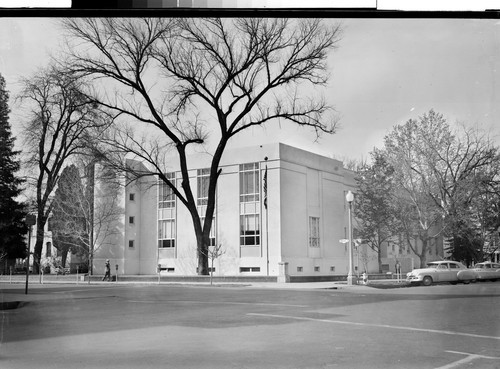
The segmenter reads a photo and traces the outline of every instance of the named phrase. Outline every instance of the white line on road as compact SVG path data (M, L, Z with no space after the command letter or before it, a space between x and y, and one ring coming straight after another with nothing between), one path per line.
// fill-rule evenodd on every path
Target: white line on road
M383 324L378 324L364 323L344 321L312 318L270 314L253 313L249 313L246 315L254 316L258 316L280 318L287 319L322 322L337 324L352 325L373 327L394 329L403 330L415 331L429 333L434 333L451 335L462 336L477 338L484 338L489 339L500 340L500 337L492 336L479 335L475 334L451 331L429 329L408 327L387 325Z
M178 300L127 300L128 302L139 303L180 303L203 304L214 304L237 305L243 305L266 306L275 306L294 307L298 307L305 308L309 306L305 305L298 305L286 304L266 303L262 303L240 302L235 302L213 301L200 301Z
M450 369L455 368L465 363L471 362L472 361L476 359L485 359L500 360L500 357L493 357L475 354L461 352L453 351L445 351L445 352L461 354L462 355L466 355L466 357L464 358L441 367L434 369Z

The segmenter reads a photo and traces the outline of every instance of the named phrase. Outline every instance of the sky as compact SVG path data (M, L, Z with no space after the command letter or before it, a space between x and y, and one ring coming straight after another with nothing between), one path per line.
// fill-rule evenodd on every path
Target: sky
M500 58L500 21L493 19L460 19L418 18L412 19L368 18L350 19L326 19L327 22L342 22L343 35L338 48L329 55L330 82L322 91L327 102L334 107L340 119L340 127L334 135L324 135L316 142L313 131L286 124L278 128L271 126L264 128L255 128L231 142L231 146L244 146L276 142L282 142L323 155L340 159L367 159L373 147L383 147L383 137L397 124L402 124L409 119L415 119L432 109L443 114L449 123L461 122L491 130L493 135L499 135L500 103L499 84ZM12 101L19 89L19 77L28 76L47 63L50 53L56 52L62 40L61 31L56 20L49 18L0 18L0 72L6 80ZM13 107L10 119L14 134L19 134L21 120Z

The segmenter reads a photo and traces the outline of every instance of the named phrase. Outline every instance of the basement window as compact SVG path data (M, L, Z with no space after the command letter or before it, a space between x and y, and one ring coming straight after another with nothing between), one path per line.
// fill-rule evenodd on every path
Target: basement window
M161 266L160 271L173 272L175 271L175 268L171 267L162 267Z
M240 273L251 272L260 272L260 267L240 267Z

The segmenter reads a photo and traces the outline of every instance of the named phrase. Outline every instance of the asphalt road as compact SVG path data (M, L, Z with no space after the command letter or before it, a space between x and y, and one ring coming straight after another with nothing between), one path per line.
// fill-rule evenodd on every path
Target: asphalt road
M28 301L16 309L1 310L0 351L0 368L266 368L500 368L500 281L466 285L446 285L392 289L377 289L366 287L335 290L331 289L288 289L245 287L223 287L162 285L41 285L31 287ZM25 298L23 286L2 284L2 301L21 301Z

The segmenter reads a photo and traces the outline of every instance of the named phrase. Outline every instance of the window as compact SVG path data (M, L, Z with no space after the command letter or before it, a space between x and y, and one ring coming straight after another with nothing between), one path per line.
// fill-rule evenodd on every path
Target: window
M51 250L52 246L51 242L47 242L46 245L46 256L47 258L51 257Z
M260 240L260 188L259 163L251 163L249 164L243 164L239 166L240 174L240 246L260 246Z
M134 224L135 220L135 217L134 216L130 216L129 219L129 224Z
M158 248L171 248L175 247L175 219L163 219L158 221L158 241L159 239Z
M320 272L320 267L319 266L315 266L314 269L315 272Z
M134 240L129 240L129 248L134 248Z
M317 217L309 217L309 247L320 247L320 240L319 221L320 219Z
M171 208L175 207L175 196L173 191L171 187L166 183L160 180L159 187L159 208ZM175 184L175 173L171 172L166 174L167 178L171 183Z
M201 222L203 227L205 221L205 217L208 201L208 193L210 177L210 169L197 169L197 207ZM211 226L210 231L210 242L209 246L216 246L216 231L215 212L213 217Z
M240 267L240 273L247 272L260 272L260 267Z
M175 196L173 190L168 184L163 181L159 181L158 198L158 248L175 248L176 242L176 219L175 221L176 213L176 205ZM166 173L166 176L170 183L175 185L175 179L176 177L174 172Z
M134 193L130 193L129 196L129 200L131 201L135 201L135 194Z
M198 197L197 204L200 205L207 205L208 201L208 194L210 178L210 169L198 169L197 172L197 191Z
M252 245L250 246L260 245L259 214L252 214L250 215L240 215L240 245Z
M172 273L173 272L175 272L175 268L171 267L162 267L161 266L160 271L164 271Z
M297 266L297 272L303 272L303 267L299 266L298 268Z
M251 163L249 164L244 164L240 165L240 202L258 202L259 200L260 189L259 170L259 163Z
M331 266L330 269L331 272L335 272L335 266Z

